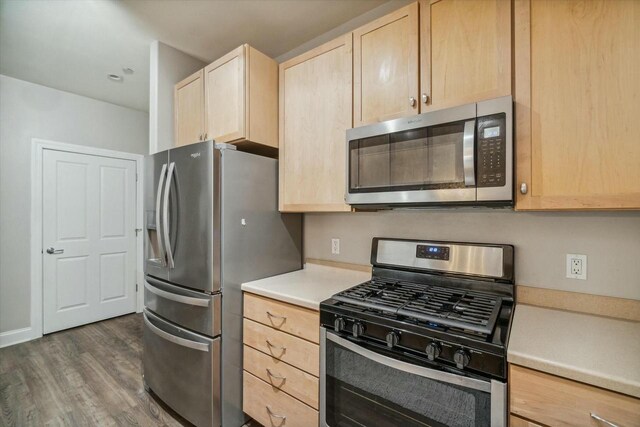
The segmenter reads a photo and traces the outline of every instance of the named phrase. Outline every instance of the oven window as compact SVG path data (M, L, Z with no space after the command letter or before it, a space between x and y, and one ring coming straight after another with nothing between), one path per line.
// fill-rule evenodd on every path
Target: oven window
M350 192L402 191L436 189L464 188L463 148L464 121L452 123L356 140L349 141L350 183Z
M491 415L490 400L490 393L427 378L390 367L367 358L327 339L326 344L326 416L327 424L332 427L391 426L415 427L413 426L438 426L475 427L490 426Z

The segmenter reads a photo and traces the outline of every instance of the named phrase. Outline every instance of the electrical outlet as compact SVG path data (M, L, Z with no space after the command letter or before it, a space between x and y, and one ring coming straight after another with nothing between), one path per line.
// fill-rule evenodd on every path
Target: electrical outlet
M585 280L587 279L587 256L578 254L566 254L566 278Z
M340 239L338 238L332 238L331 241L331 253L334 254L340 254Z

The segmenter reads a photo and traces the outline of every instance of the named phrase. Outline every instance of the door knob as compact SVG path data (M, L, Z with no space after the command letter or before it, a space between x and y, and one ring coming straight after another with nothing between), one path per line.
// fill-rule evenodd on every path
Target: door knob
M62 249L56 249L52 247L49 248L45 251L49 254L60 254L64 253L64 250Z

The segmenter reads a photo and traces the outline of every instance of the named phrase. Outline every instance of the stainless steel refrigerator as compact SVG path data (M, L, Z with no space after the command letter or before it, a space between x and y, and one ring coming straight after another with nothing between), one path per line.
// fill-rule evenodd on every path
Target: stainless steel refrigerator
M239 427L246 421L242 409L242 300L241 283L300 269L302 262L302 220L300 214L280 214L277 205L277 160L238 151L234 146L207 141L162 152L148 157L146 164L146 182L145 207L146 220L143 352L144 385L184 418L197 426L212 426Z

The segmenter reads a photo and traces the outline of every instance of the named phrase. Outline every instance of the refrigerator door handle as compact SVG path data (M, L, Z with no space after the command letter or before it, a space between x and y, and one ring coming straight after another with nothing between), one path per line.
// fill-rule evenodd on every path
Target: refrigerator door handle
M191 348L192 349L205 352L209 352L209 345L207 344L182 338L169 333L152 324L148 318L146 314L143 314L144 322L151 332L168 341L183 347Z
M159 255L159 259L163 267L166 266L166 253L163 240L161 222L161 209L162 191L166 173L167 169L167 165L166 163L162 166L159 178L159 182L156 195L156 208L155 212L156 222L156 230L158 239Z
M163 212L163 227L164 238L166 245L165 251L166 250L168 266L171 269L175 267L172 248L171 247L169 224L168 215L169 217L169 198L171 190L171 185L174 172L175 168L175 162L171 162L169 165L167 175L167 181L164 189Z

